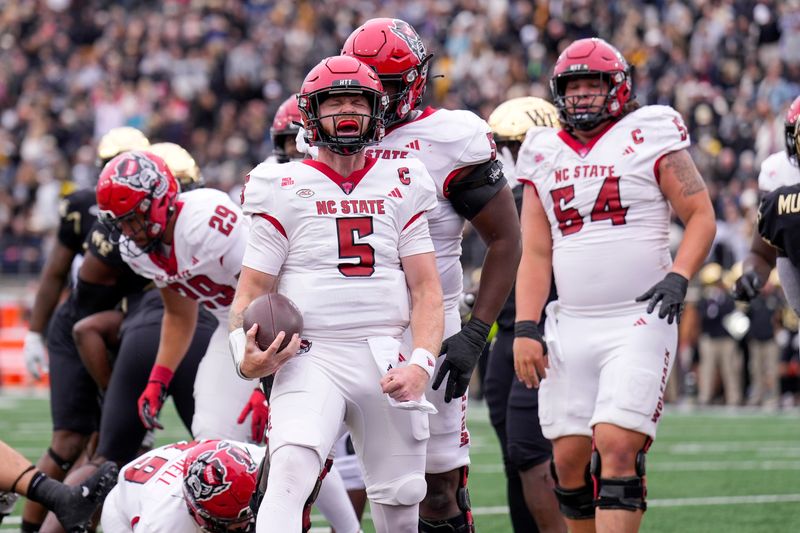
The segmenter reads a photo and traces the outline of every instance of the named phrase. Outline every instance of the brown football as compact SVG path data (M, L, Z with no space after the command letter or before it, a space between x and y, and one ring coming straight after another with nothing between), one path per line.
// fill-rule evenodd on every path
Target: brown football
M277 293L268 293L253 300L244 312L243 317L243 327L246 333L255 322L259 325L256 337L256 342L262 350L266 350L280 332L284 331L286 335L279 349L286 347L295 333L302 334L303 322L302 314L294 303L286 297Z

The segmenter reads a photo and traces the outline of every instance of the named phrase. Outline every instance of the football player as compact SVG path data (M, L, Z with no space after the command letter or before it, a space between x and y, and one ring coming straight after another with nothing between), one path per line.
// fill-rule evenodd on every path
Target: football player
M425 213L436 206L433 185L424 167L417 160L385 160L366 157L365 147L380 141L384 131L383 116L388 100L373 70L352 57L338 56L324 59L306 75L298 101L309 141L319 149L319 159L256 167L250 174L244 192L244 211L251 216L253 226L231 315L231 348L243 376L253 378L275 374L270 400L269 478L257 521L257 531L300 531L303 510L343 423L348 427L362 467L377 532L417 532L418 506L425 493L424 466L428 427L423 394L433 373L433 353L441 343L443 322L442 297ZM274 290L289 297L303 313L305 352L292 357L301 344L296 335L282 352L276 352L285 335L281 333L263 353L255 344L256 325L244 337L241 314L252 298ZM411 324L414 350L404 352L405 364L399 365L400 338Z
M103 531L107 533L133 532L210 533L245 532L253 531L254 517L248 503L256 483L257 466L264 454L264 449L254 445L224 440L210 440L198 442L180 442L155 449L127 464L120 470L118 484L110 493L104 504L101 521Z
M147 281L134 274L121 260L117 251L111 242L108 230L95 220L96 210L93 191L78 191L66 199L62 206L58 243L49 257L32 312L31 324L32 332L27 335L24 350L30 371L37 372L45 358L40 333L50 317L47 339L50 371L50 398L53 429L50 446L37 462L37 468L54 479L63 480L89 442L90 436L96 431L100 413L96 385L82 364L72 337L72 328L77 321L88 315L113 308L125 295L140 291ZM132 128L117 128L100 138L97 155L100 162L131 149L150 145L142 133ZM47 513L45 508L28 500L23 511L22 532L38 531ZM72 260L79 251L83 251L83 260L76 276L75 285L68 298L53 312Z
M103 403L97 448L92 458L92 464L111 459L120 466L135 458L147 431L138 418L137 399L145 386L158 349L163 307L159 291L147 290L127 296L120 308L93 314L77 322L73 329L73 336L82 361L103 396ZM196 330L186 357L171 383L168 392L173 398L177 411L185 426L190 433L194 409L193 389L197 368L207 348L210 338L217 326L217 321L207 310L201 309ZM172 143L157 143L148 149L160 154L179 182L182 192L202 187L203 181L195 160L181 147ZM66 481L73 484L93 472L91 464L70 473ZM114 373L108 353L114 353Z
M677 348L677 328L689 279L698 271L708 253L717 227L708 191L687 150L691 141L680 114L668 106L641 106L633 100L629 67L621 53L602 39L574 40L558 57L551 80L551 90L563 130L536 128L527 133L516 168L525 181L522 215L523 255L516 281L516 311L514 355L515 373L529 387L539 387L539 416L544 436L552 441L556 494L571 532L637 531L646 508L645 453L654 438L663 407L663 394ZM685 232L673 263L669 250L670 207L685 224ZM559 299L547 305L544 341L537 325L550 290L552 268Z
M74 258L83 252L83 244L96 218L96 203L94 189L83 189L72 193L64 198L59 207L60 222L56 241L49 254L41 275L40 282L31 312L29 330L25 338L23 351L28 371L35 379L39 379L48 369L43 336L47 325L57 305L63 288L67 281ZM113 128L101 138L97 147L97 158L99 169L107 161L119 153L129 150L147 148L150 143L141 131L130 127Z
M178 182L162 158L150 152L133 151L117 156L104 167L97 185L97 200L101 219L121 232L119 245L122 257L132 269L158 286L165 304L158 352L145 388L138 400L139 416L146 429L161 428L158 417L176 371L184 359L196 328L199 304L204 305L220 322L198 367L194 387L195 408L191 432L197 438L231 438L245 441L250 429L237 423L236 413L249 404L263 406L263 395L238 378L230 362L226 342L228 309L232 300L249 229L238 206L222 191L202 188L180 194Z
M91 516L116 483L117 467L112 463L108 462L101 465L95 474L88 479L79 487L70 487L50 478L25 459L20 453L10 447L4 442L0 440L0 507L0 524L6 514L10 514L19 494L54 512L59 522L67 532L85 531Z
M749 301L756 297L767 280L772 269L777 266L782 286L788 302L796 312L800 314L800 274L787 258L785 250L780 253L761 237L771 238L767 235L760 234L760 229L753 234L750 252L743 262L743 274L735 283L733 294L737 300ZM797 125L800 121L800 95L792 103L786 113L784 127L785 150L771 155L763 161L758 180L760 192L763 196L781 187L794 185L800 183L800 167L798 163L798 152L800 148ZM769 216L777 215L762 206L763 214ZM772 222L763 221L765 230ZM774 241L769 241L778 246Z
M466 426L467 388L493 323L511 290L521 251L519 223L512 194L503 175L502 165L496 160L496 147L488 124L472 112L421 107L431 56L413 27L401 19L378 18L367 21L350 35L343 46L342 54L355 57L376 70L391 100L386 115L386 134L378 146L367 150L367 157L405 161L412 157L421 160L436 184L437 205L428 215L445 302L445 337L436 366L436 378L427 394L439 412L430 418L431 427L426 466L427 494L420 506L420 531L438 531L442 528L459 532L473 529L467 487L470 436ZM463 277L460 261L462 231L465 219L469 221L487 246L477 297L469 320L462 328L458 307L463 287Z
M512 524L516 532L556 531L565 532L566 526L559 512L552 488L553 482L550 473L552 446L542 434L538 416L538 393L536 389L529 389L514 378L513 349L515 311L513 289L497 319L497 333L490 349L484 384L484 392L492 424L500 441L507 480L507 492ZM512 98L499 105L490 115L488 121L498 148L498 156L509 173L513 173L521 144L528 130L535 128L559 128L558 112L552 104L540 98L532 97ZM523 186L515 179L512 188L517 209L521 210Z
M290 96L281 104L276 112L270 131L270 135L273 146L273 155L264 162L286 163L295 160L302 160L304 156L297 148L295 139L300 129L300 124L302 120L297 104L297 93Z

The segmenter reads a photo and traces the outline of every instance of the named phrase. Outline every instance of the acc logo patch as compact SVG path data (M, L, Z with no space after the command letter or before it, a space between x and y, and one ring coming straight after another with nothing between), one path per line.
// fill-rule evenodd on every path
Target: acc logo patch
M301 189L296 193L298 197L304 198L308 198L314 195L316 193L310 189Z

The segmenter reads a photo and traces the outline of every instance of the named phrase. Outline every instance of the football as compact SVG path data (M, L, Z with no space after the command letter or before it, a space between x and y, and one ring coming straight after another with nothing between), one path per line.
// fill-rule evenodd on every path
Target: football
M295 333L302 334L303 322L302 314L294 303L286 297L277 293L268 293L253 300L243 314L243 327L246 333L255 324L259 325L256 337L256 341L260 349L266 350L280 332L284 331L286 335L279 349L286 347Z

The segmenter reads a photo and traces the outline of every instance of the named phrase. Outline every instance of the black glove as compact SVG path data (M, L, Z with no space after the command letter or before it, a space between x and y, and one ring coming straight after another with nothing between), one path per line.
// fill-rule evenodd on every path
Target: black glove
M636 298L635 302L649 301L647 309L647 313L652 313L660 300L661 304L658 316L662 319L666 317L669 324L672 324L674 320L679 323L688 286L688 280L680 274L669 272L664 279L653 286L647 292Z
M735 299L740 301L749 302L758 296L763 285L762 281L756 272L751 270L744 273L736 280L732 294Z
M461 331L450 337L443 342L440 355L447 354L433 383L433 389L437 391L446 374L449 374L445 392L445 402L449 403L454 397L461 397L466 393L473 371L479 359L487 340L491 326L476 318L471 318Z

